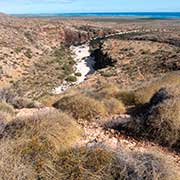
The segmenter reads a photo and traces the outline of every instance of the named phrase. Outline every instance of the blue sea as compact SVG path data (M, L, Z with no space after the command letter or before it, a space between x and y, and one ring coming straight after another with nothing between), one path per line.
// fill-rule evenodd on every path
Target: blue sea
M14 14L15 16L24 17L133 17L150 18L180 18L180 12L115 12L111 13L50 13L32 14Z

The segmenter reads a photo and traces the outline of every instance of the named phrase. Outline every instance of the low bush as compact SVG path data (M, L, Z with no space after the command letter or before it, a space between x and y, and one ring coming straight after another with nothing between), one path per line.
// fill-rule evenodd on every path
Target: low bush
M95 93L97 94L97 97L101 98L112 97L116 97L116 96L119 92L120 91L119 87L115 84L111 83L103 83L97 90Z
M167 74L161 78L148 84L144 85L144 86L139 88L136 90L135 91L135 103L138 104L143 104L149 102L149 101L155 92L156 92L160 89L165 86L170 85L174 86L180 84L180 71L176 71L178 72L172 72Z
M126 109L123 103L120 101L114 98L106 98L108 99L104 99L102 102L104 103L109 114L121 114L126 112Z
M80 77L83 75L79 72L78 72L74 74L76 75L74 76Z
M17 97L15 98L11 101L11 103L14 107L14 108L18 109L27 108L41 108L44 106L40 103L35 101L33 101L30 99Z
M136 152L131 154L127 153L122 154L120 157L115 160L112 171L113 177L112 179L125 179L127 178L131 180L137 179L141 180L145 179L150 180L159 180L164 179L162 180L167 180L171 179L174 180L178 179L179 175L179 170L171 160L165 156L157 152L153 152L148 152L140 153Z
M135 95L133 90L126 90L120 89L120 88L117 84L109 83L103 83L94 93L96 97L97 98L101 99L108 98L112 98L112 97L117 99L121 101L126 105L134 105L135 103Z
M85 179L92 180L103 180L126 179L132 180L137 179L141 180L145 179L156 180L170 180L168 179L176 180L179 176L179 169L175 166L170 159L159 154L151 153L130 153L122 150L116 153L98 146L89 148L85 147L77 148L72 148L75 139L79 137L80 133L79 129L76 124L77 123L72 122L68 116L53 110L53 114L44 110L32 117L21 119L16 119L15 121L10 123L5 127L3 139L0 140L0 177L3 179L10 179L14 180L19 179L27 179L31 180L38 179L53 179L68 180L66 179L75 180Z
M127 133L132 135L135 136L140 136L148 138L159 143L159 144L167 146L171 148L176 148L177 151L179 151L180 145L180 86L170 86L163 88L156 92L152 97L149 102L144 104L145 105L137 106L135 109L132 113L134 120L127 124Z
M70 75L73 71L73 65L71 64L64 64L62 70L63 68L63 70L65 74L66 75Z
M40 103L27 98L21 97L14 93L12 90L8 89L0 89L0 102L5 102L13 106L13 107L17 109L28 108L40 108L44 106Z
M86 179L91 180L101 180L108 179L108 178L110 174L109 170L110 170L113 154L105 150L99 148L95 149L90 149L83 148L79 149L74 149L61 153L56 163L56 168L60 175L60 179L63 180L71 179L72 180L78 180L82 179L82 180Z
M147 133L156 141L157 141L161 144L166 145L171 147L176 146L180 147L180 98L176 99L172 98L172 99L167 100L163 103L159 105L156 107L154 107L152 113L148 119L148 124L147 124L149 128L146 129L149 129Z
M7 139L5 140L1 140L0 143L0 175L1 179L12 180L18 180L16 179L22 180L24 179L33 180L37 178L37 174L33 168L34 167L30 165L29 162L24 162L21 158L20 153L15 153L15 149L17 148L17 144L16 141L12 140L7 140Z
M5 102L0 102L0 119L3 121L8 122L12 120L13 116L15 116L15 109L10 105Z
M0 111L3 112L13 115L15 114L15 111L13 107L5 102L0 102Z
M68 76L65 80L68 82L76 82L77 81L77 77L75 76Z
M53 179L68 180L66 179L75 180L85 179L92 180L102 180L127 179L132 180L137 179L141 180L145 179L150 180L170 180L178 180L179 176L179 170L173 162L168 158L160 154L148 152L149 153L131 153L133 154L122 152L121 154L117 154L98 147L89 149L88 148L72 149L59 153L54 157L49 156L50 152L44 150L46 149L41 149L41 155L38 148L34 149L30 155L39 154L38 158L34 159L29 159L25 156L30 153L27 151L23 158L21 153L14 150L20 145L14 141L0 142L0 175L2 179L10 179L14 180L19 179L26 179L30 180L39 179ZM36 160L39 158L39 161Z
M32 53L31 49L27 49L24 53L25 56L30 59L32 58Z
M131 154L123 152L121 154L117 154L113 153L101 148L94 148L90 149L80 148L82 149L70 150L65 152L60 155L56 163L56 168L60 175L60 179L64 180L68 179L77 180L82 179L82 180L86 179L91 180L103 180L126 179L132 180L136 179L143 180L143 179L152 180L167 180L171 179L174 180L178 179L178 168L176 169L175 165L169 159L165 157L160 154L148 152L149 153L133 153Z
M1 89L0 90L0 101L6 102L10 104L11 104L11 103L14 99L16 96L15 92L14 94L12 90L4 88L3 88Z
M156 93L150 101L150 105L152 106L150 114L147 118L147 125L148 125L147 129L149 129L148 134L149 134L157 141L162 144L166 145L170 147L174 147L179 148L180 146L180 86L176 86L174 87L166 87L163 92L162 94L162 90Z
M27 138L31 140L35 139L40 143L38 144L45 143L45 141L49 148L53 148L53 151L57 151L66 149L67 148L73 144L76 139L80 136L81 132L80 128L78 126L73 120L73 119L63 113L61 113L55 109L49 108L45 108L33 113L32 115L21 117L15 119L11 122L6 125L3 132L2 133L2 137L7 138L19 139L20 138Z
M58 154L72 147L76 140L81 136L82 132L76 123L71 118L64 114L56 110L45 108L36 113L33 113L32 116L27 116L14 119L14 120L6 125L1 133L1 139L0 143L3 145L7 143L11 147L7 147L6 153L8 153L9 158L5 157L8 160L1 158L0 167L4 170L0 172L1 173L6 170L1 167L2 161L13 160L9 163L17 164L17 167L13 167L12 170L8 170L5 172L12 174L12 172L20 166L25 169L20 169L19 168L19 172L16 172L15 175L19 175L20 171L21 170L23 176L28 176L27 180L34 176L36 177L31 179L49 179L54 178L51 175L51 171L53 167L53 162ZM8 152L9 148L12 148L12 152ZM3 168L7 168L7 164L6 166Z
M103 116L107 115L106 108L104 104L103 103L92 98L80 93L79 93L72 95L68 95L64 97L63 97L55 103L52 105L56 108L71 114L74 118L79 119L84 119L89 120L94 119L99 116Z
M102 71L100 72L101 76L107 77L111 77L115 75L114 71L112 70L105 70L107 71Z
M129 90L125 91L126 90L120 90L118 94L116 96L117 99L121 100L124 104L128 106L129 105L134 105L135 103L135 92L134 94L133 90Z
M74 143L80 136L82 132L76 123L71 118L64 114L59 112L54 109L49 109L45 108L29 116L21 117L15 119L3 126L1 126L0 143L1 146L0 151L0 177L3 179L10 179L14 180L19 179L29 179L31 180L44 178L47 179L51 179L48 168L52 168L53 161L59 152L66 150L71 147Z

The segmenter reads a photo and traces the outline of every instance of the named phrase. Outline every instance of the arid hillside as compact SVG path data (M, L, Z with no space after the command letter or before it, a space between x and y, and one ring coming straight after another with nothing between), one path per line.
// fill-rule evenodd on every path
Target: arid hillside
M0 179L7 180L144 180L179 180L180 174L180 30L180 20L157 19L119 18L107 17L101 18L93 17L69 18L71 17L35 18L26 17L21 18L0 14L0 144ZM58 91L54 91L56 87Z
M111 29L103 32L99 27L90 27L85 29L79 25L76 25L72 22L64 22L64 20L44 18L17 18L2 14L0 17L0 56L1 82L1 86L7 86L13 83L22 77L27 74L32 74L30 69L37 64L46 64L46 60L43 63L42 60L51 58L48 56L54 56L54 52L58 49L62 49L61 46L68 46L70 45L88 41L90 39L97 36L102 36L107 33L111 33Z

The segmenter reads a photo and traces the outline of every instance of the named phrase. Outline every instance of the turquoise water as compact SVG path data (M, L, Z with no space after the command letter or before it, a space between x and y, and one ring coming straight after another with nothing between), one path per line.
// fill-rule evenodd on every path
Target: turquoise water
M34 14L17 14L14 16L27 17L59 17L85 17L83 16L90 17L96 16L101 17L111 16L116 17L135 17L152 18L180 18L180 12L128 12L124 13L120 12L115 12L113 13L52 13Z

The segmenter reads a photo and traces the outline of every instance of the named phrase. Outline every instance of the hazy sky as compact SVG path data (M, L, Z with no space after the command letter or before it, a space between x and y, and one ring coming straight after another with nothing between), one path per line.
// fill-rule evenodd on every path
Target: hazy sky
M145 12L149 11L150 12L154 11L158 12L163 11L169 11L180 12L180 0L0 0L0 12L11 13L55 13L76 12L129 12L127 11Z

